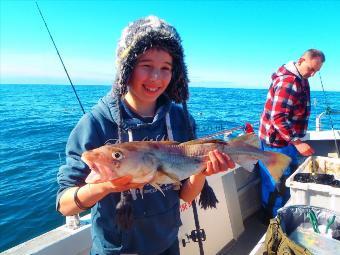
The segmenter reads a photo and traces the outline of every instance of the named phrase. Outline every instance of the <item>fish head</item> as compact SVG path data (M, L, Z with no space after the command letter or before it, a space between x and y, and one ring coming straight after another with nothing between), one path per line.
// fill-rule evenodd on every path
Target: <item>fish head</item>
M87 183L98 183L113 180L117 178L129 175L133 176L132 182L137 183L141 183L146 182L153 178L157 169L155 162L149 153L141 148L125 143L127 144L110 145L106 145L83 153L81 159L87 164L91 171L85 181Z

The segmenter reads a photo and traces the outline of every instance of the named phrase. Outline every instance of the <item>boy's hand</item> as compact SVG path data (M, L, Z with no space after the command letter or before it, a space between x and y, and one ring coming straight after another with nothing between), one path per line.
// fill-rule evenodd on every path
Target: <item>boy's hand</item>
M108 182L107 182L110 187L111 192L120 192L132 189L140 188L144 186L146 184L144 183L131 183L133 177L131 175L127 175L127 176L120 177L115 179Z
M210 151L208 155L210 160L207 163L207 169L202 173L207 176L231 169L235 167L235 164L227 154L222 153L217 150L213 150L215 151Z

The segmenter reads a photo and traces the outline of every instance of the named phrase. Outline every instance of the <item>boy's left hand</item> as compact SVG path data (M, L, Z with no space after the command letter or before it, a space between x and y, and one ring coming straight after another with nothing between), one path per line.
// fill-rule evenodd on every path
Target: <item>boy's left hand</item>
M209 156L209 160L207 163L207 169L204 171L203 172L204 175L209 176L213 174L219 173L220 172L228 170L226 169L231 169L235 167L235 164L227 154L222 153L217 150L213 150L215 151L210 151L208 155Z

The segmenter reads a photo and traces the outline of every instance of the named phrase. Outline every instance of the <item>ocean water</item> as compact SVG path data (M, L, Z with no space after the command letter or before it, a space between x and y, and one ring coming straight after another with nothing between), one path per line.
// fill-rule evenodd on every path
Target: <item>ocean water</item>
M57 189L56 176L59 166L63 164L65 160L64 150L69 133L83 114L70 86L52 85L0 85L0 219L0 252L28 240L65 223L65 218L55 211L55 196ZM263 89L191 88L190 93L189 109L196 120L198 128L197 132L199 137L227 129L240 126L247 122L253 123L256 129L265 99L267 90ZM99 100L111 88L107 86L78 86L77 91L86 112ZM320 92L312 92L312 113L310 123L310 129L315 129L315 116L326 109L324 93ZM336 110L340 110L340 92L326 92L326 97L329 105ZM340 116L333 116L334 128L340 129ZM324 129L330 128L330 120L324 117L323 124Z

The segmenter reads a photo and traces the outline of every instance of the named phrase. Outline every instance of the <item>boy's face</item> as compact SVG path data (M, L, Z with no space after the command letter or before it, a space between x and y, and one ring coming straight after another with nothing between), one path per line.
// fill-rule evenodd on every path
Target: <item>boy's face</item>
M145 105L151 103L155 103L158 97L165 91L171 80L172 74L172 56L167 52L163 50L151 48L141 55L138 58L130 79L129 82L129 92L134 100Z

